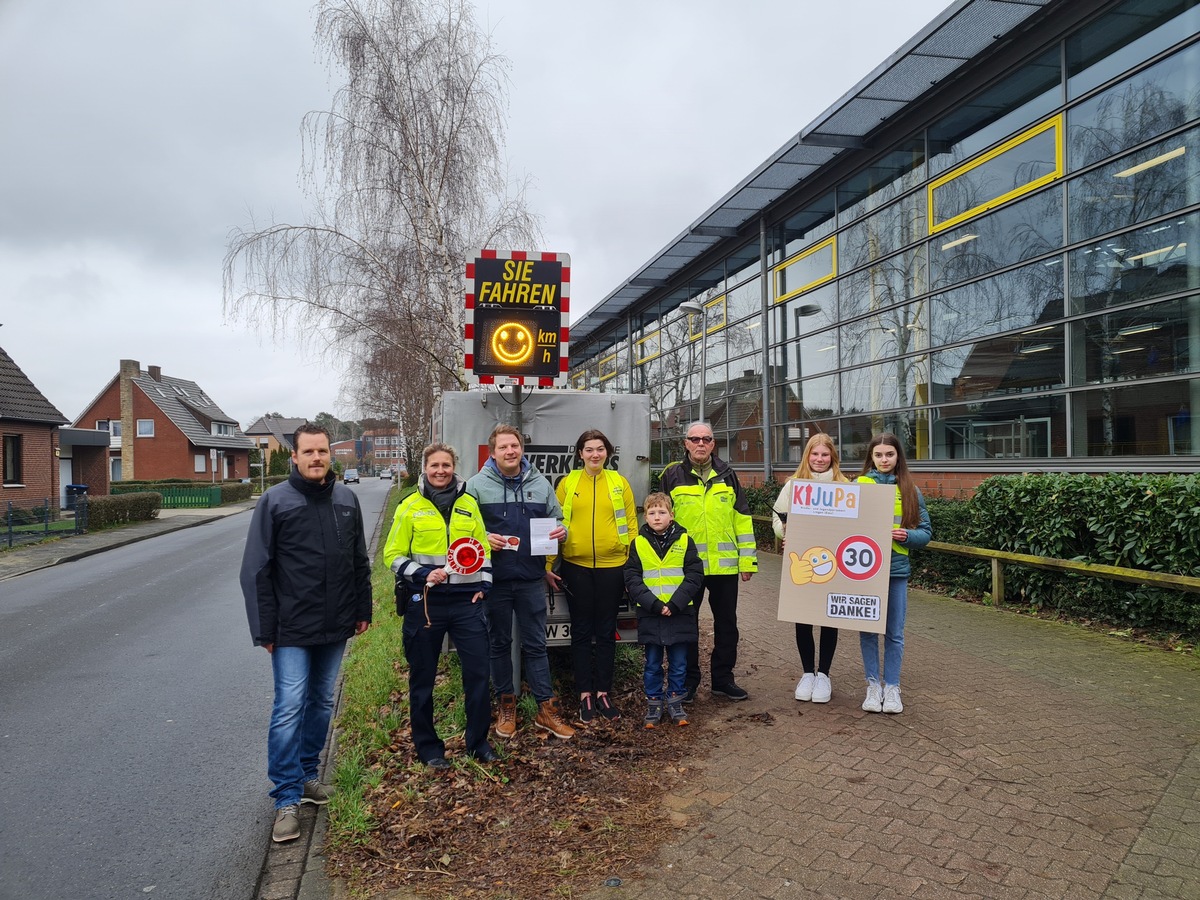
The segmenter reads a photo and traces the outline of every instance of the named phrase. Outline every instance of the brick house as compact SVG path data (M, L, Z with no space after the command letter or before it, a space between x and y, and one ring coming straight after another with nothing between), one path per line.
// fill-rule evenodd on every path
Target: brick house
M253 445L233 418L224 413L195 382L163 375L159 366L151 366L143 373L137 360L121 360L119 371L77 419L75 427L92 427L109 433L109 469L112 481L181 478L197 480L242 479L250 476L248 453Z
M0 490L0 500L18 502L23 507L38 505L49 499L52 506L60 496L58 428L68 421L44 396L4 350L0 347L0 432L3 448L3 484Z

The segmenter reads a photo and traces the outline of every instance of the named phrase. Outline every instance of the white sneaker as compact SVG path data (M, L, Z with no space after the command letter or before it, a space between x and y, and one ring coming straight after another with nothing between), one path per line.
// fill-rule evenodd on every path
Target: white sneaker
M882 711L882 689L878 682L868 682L866 697L861 708L867 712L877 713Z
M817 673L815 685L812 690L811 699L813 703L826 703L830 701L832 689L830 679L825 673Z
M817 676L811 673L805 673L796 686L795 695L795 699L799 701L808 701L812 699Z
M903 712L903 707L900 697L900 688L896 685L888 685L884 687L884 697L882 705L882 712L892 714L897 714Z

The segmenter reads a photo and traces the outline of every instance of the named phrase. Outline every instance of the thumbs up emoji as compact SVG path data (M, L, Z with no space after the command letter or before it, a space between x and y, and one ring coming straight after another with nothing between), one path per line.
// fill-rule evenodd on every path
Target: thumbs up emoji
M789 554L791 560L790 575L793 582L798 585L803 585L811 582L821 584L830 581L837 572L833 551L820 546L810 548L800 555L793 552Z
M791 561L790 570L790 577L794 584L799 585L809 584L813 577L813 565L806 559L801 557L794 552L790 552L789 556Z

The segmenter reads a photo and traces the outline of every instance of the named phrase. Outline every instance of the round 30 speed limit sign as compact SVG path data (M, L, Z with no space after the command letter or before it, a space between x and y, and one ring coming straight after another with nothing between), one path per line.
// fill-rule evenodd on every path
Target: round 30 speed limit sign
M836 552L838 568L848 578L858 581L868 580L879 572L884 558L878 543L871 538L863 535L852 535L842 541Z

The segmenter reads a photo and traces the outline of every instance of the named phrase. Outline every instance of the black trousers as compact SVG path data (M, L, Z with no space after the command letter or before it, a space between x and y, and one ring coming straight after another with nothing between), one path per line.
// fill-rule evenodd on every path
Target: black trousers
M714 643L710 663L710 677L712 686L721 687L733 682L733 670L736 664L739 635L736 612L740 574L728 575L709 575L704 577L704 585L714 622ZM685 683L689 691L700 686L701 675L698 644L688 644L688 669Z
M813 632L814 625L803 623L796 623L795 628L797 649L801 658L804 673L815 673L819 671L828 676L838 641L838 629L827 626L821 626L820 637L820 658L819 669L817 668Z
M445 745L436 733L433 714L433 690L442 645L447 632L455 644L460 661L465 698L466 726L465 739L467 752L478 755L486 747L491 715L489 688L489 642L483 600L473 603L464 598L450 601L408 605L403 628L403 645L409 668L410 719L413 742L418 757L425 762L444 755ZM429 608L427 624L425 604Z
M563 559L560 574L566 586L566 595L571 617L571 646L576 693L606 693L611 690L614 674L617 615L624 589L624 567L590 568L577 565Z

